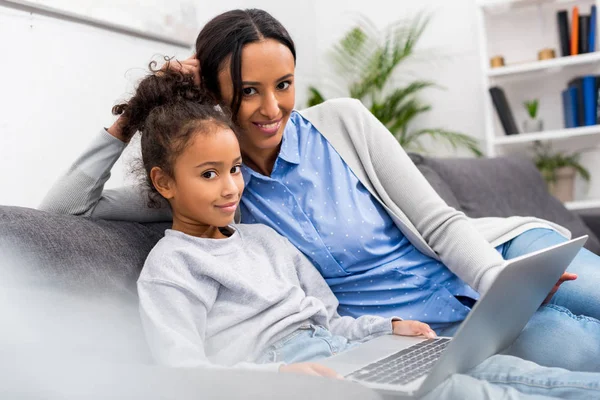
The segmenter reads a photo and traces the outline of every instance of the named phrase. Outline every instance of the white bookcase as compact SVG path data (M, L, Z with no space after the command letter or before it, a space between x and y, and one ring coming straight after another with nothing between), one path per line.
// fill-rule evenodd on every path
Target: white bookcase
M592 179L589 185L579 179L576 183L575 201L565 204L570 210L594 210L600 212L600 150L600 125L564 129L561 92L567 87L567 82L574 77L589 74L600 74L600 51L573 56L561 57L556 12L563 9L569 11L569 28L571 24L571 10L576 4L580 14L589 14L590 6L595 4L600 13L600 0L476 0L477 14L477 36L479 40L483 87L485 131L485 154L490 157L518 152L532 154L532 146L537 141L551 142L553 149L568 151L584 151L581 161L590 171ZM522 102L536 98L540 101L538 115L544 122L544 131L534 133L521 133L514 135L505 135L489 93L489 87L500 86L504 91L516 122L522 132L522 124L527 116ZM537 61L537 52L545 47L555 49L556 59ZM490 58L503 55L506 66L491 68ZM599 34L595 49L600 49Z

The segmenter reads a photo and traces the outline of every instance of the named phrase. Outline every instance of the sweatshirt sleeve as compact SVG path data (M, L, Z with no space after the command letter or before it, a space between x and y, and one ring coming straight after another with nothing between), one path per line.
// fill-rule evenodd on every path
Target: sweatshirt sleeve
M227 367L211 363L207 358L204 348L206 329L207 315L216 298L218 291L218 284L212 279L200 276L193 290L176 283L158 279L140 279L138 283L139 305L142 322L148 344L155 359L159 364L171 367L191 368L196 367L225 368L239 368L277 372L282 363L258 364L243 362Z
M127 145L102 129L85 151L57 181L46 195L39 207L42 210L55 213L85 216L103 219L148 222L169 221L171 217L170 209L166 201L160 209L152 209L147 206L147 190L140 185L125 186L117 189L103 190L105 184L110 177L110 171Z
M358 148L367 149L370 163L363 162L366 168L372 169L366 173L376 175L381 187L375 189L387 196L383 201L394 203L416 228L428 244L438 255L441 261L454 273L480 293L485 293L497 275L505 265L504 259L479 232L463 213L447 205L428 182L393 136L382 123L369 112L359 101L349 103L348 114L356 116L359 120L362 138L353 140L363 140L365 143L353 143Z
M285 245L293 258L299 281L302 289L308 297L314 297L318 301L322 302L326 312L326 321L316 321L328 329L332 334L342 336L353 341L364 341L385 334L393 334L392 321L402 319L398 317L386 318L367 315L356 318L348 316L340 316L337 311L339 303L337 299L327 284L314 265L294 246L285 238L283 238Z

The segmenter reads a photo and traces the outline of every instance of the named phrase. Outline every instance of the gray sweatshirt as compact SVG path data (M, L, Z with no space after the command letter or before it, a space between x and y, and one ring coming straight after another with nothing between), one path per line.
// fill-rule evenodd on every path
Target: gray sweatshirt
M138 281L141 315L148 342L155 358L161 364L178 367L195 367L209 364L277 370L281 364L274 364L257 367L251 363L272 344L307 324L321 325L336 335L340 335L354 341L362 341L379 335L392 333L392 320L401 318L384 318L372 316L363 316L359 318L341 317L337 312L338 301L314 266L286 239L265 225L232 225L233 235L224 239L210 239L194 237L175 230L167 230L165 235L150 252Z

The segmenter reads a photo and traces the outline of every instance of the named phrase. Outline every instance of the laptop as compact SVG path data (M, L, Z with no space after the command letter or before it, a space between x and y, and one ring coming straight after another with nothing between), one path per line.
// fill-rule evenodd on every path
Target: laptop
M507 261L505 266L487 291L477 302L454 336L429 339L422 337L407 337L392 335L381 336L332 357L318 362L337 371L348 379L365 385L386 394L392 394L396 398L420 396L431 390L452 374L466 372L486 359L511 345L550 292L560 277L589 237L584 236Z

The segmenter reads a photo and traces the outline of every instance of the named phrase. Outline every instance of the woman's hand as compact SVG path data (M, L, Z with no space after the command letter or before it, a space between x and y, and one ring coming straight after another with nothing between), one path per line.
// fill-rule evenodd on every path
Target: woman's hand
M200 73L200 65L195 54L190 57L182 61L177 60L173 59L163 65L161 68L162 71L166 70L167 66L174 71L180 71L185 74L193 75L193 79L195 84L199 86L201 82Z
M333 370L320 364L308 362L298 363L283 365L279 368L280 372L292 373L319 376L338 379L345 379L339 374Z
M430 328L428 324L422 322L411 320L404 320L400 321L392 321L393 330L393 334L403 336L418 336L422 335L428 338L433 338L437 337L436 333Z
M571 281L577 279L577 275L572 273L565 272L560 278L542 304L546 304L549 303L553 296L557 291L562 283L566 282L567 281Z

